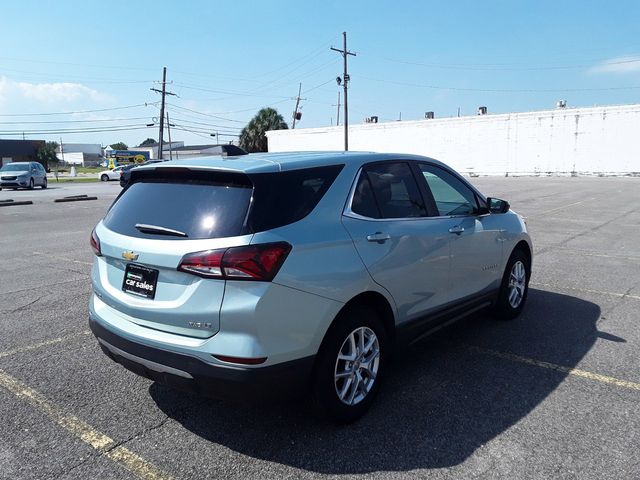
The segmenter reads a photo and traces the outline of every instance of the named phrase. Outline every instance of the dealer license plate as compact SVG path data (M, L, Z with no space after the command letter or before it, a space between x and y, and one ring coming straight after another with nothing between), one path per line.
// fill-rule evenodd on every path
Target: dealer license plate
M122 289L122 290L128 293L138 296L146 298L154 299L156 291L157 281L159 270L149 268L135 264L129 264L126 266Z

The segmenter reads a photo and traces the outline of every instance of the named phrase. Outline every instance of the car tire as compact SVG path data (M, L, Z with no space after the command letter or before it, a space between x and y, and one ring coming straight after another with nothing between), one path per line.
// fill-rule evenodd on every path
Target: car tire
M48 181L46 177L45 177L43 181L43 183L41 187L43 189L47 189L48 185Z
M100 181L107 182L109 179L108 175L104 174L100 177Z
M526 254L521 249L515 249L511 255L508 262L503 276L497 301L494 306L494 313L495 317L501 320L512 320L519 316L523 309L528 295L528 288L530 277L530 262Z
M350 423L358 419L367 412L374 400L379 389L387 359L386 340L386 333L377 313L372 308L362 305L354 305L341 313L336 319L324 339L317 355L314 369L312 385L314 401L321 413L340 423Z
M28 188L29 190L33 190L34 188L34 182L33 178L31 178L29 184Z

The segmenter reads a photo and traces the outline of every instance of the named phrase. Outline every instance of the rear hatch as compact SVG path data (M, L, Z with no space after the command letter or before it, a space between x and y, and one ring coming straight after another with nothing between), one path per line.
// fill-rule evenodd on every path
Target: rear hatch
M212 336L219 330L219 315L224 293L225 279L207 278L178 270L181 260L190 253L250 244L252 236L247 230L246 222L254 188L249 177L242 173L191 170L187 168L163 167L132 172L132 183L116 201L95 231L101 255L94 267L94 289L99 298L125 318L137 324L158 330L192 337L205 338Z

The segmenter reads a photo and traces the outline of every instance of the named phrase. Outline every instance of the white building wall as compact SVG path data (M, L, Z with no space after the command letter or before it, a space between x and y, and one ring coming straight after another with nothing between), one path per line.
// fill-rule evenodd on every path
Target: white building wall
M353 125L349 127L349 149L355 151L398 152L423 155L442 160L460 172L481 174L580 173L617 173L640 172L640 104L632 105L558 109L545 111L425 120ZM296 151L343 150L343 127L325 127L321 128L269 131L267 135L270 151Z
M98 155L102 155L102 148L100 144L91 144L69 143L63 143L62 146L64 153L75 153L79 152L89 154ZM61 148L59 146L56 151L59 153Z
M57 157L59 161L63 161L68 164L79 165L84 166L84 153L80 152L66 152L65 150L64 154L57 153Z

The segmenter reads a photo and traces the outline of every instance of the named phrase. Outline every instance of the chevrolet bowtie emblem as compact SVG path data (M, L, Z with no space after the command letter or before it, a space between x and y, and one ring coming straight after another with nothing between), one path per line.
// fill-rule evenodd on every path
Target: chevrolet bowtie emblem
M134 251L125 251L122 253L122 257L127 260L132 261L137 260L139 255L138 254L133 252Z

